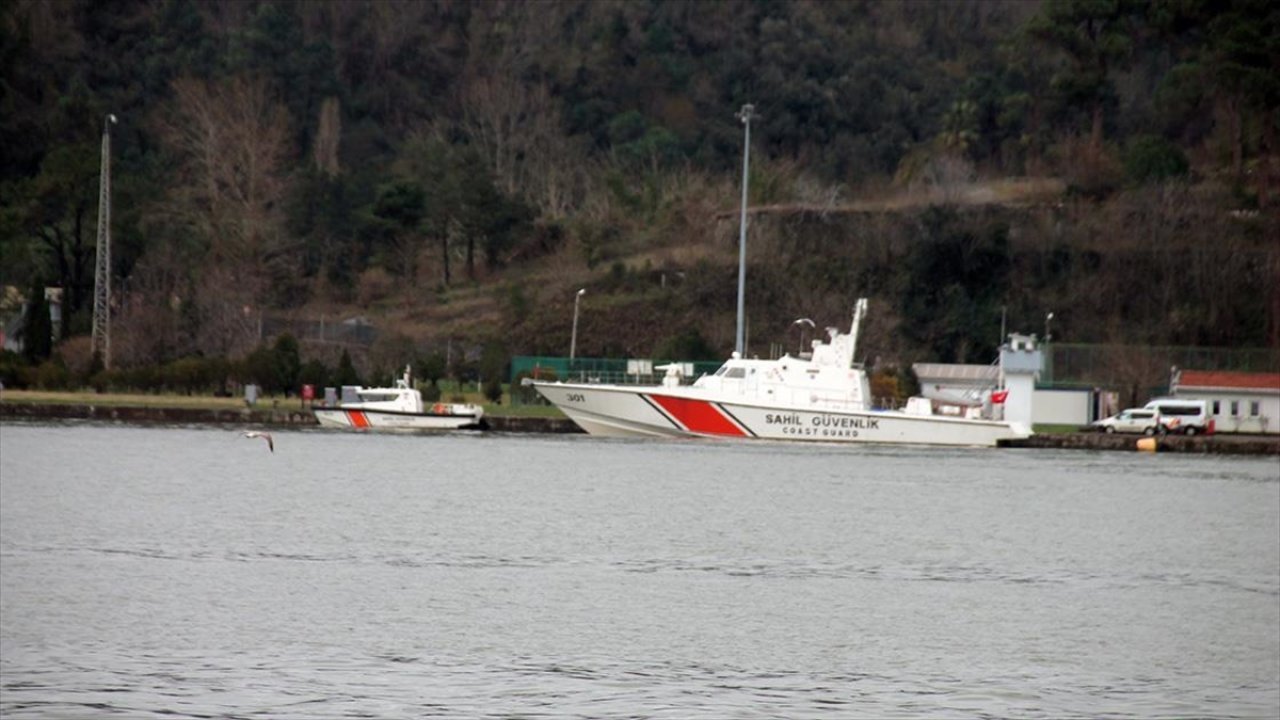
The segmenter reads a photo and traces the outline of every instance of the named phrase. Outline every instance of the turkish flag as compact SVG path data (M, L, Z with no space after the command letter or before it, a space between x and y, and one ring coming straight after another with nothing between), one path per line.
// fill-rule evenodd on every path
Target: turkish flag
M995 404L1001 404L1006 401L1009 390L1003 390L1001 391L994 391L991 395L991 401Z

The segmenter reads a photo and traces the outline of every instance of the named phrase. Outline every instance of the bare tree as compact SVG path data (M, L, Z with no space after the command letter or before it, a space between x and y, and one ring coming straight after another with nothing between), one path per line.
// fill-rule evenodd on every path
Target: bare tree
M161 136L180 159L179 178L166 204L169 218L200 234L216 258L261 262L279 240L282 228L281 205L287 191L285 170L289 146L288 118L282 105L270 97L265 81L240 78L217 84L187 78L174 81L175 100L160 121Z
M468 30L471 63L467 71L469 78L462 86L463 128L482 150L499 186L507 196L522 196L550 216L563 216L581 203L591 173L586 151L576 139L566 136L557 99L552 96L537 59L547 53L563 17L572 7L564 3L493 2L477 6L475 16ZM498 16L505 18L501 23L491 21Z
M330 177L335 177L340 172L338 153L341 130L341 124L339 100L335 97L329 97L324 99L321 106L317 132L315 137L313 153L316 167L319 171Z
M244 317L261 311L273 265L279 273L288 272L285 260L283 202L287 193L286 163L289 151L289 122L282 104L270 96L266 82L239 77L218 84L188 78L174 81L174 100L158 120L159 134L180 161L170 194L160 203L159 220L171 234L193 237L205 248L200 279L195 284L195 304L200 308L201 326L197 336L201 349L220 353L238 346L248 324Z

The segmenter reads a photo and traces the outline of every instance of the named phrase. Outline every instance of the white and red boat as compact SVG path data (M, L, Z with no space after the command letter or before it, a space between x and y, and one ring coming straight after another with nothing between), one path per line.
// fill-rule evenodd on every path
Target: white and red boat
M355 399L328 406L313 407L313 412L320 425L325 427L375 431L414 431L472 429L484 428L483 407L473 404L445 403L424 404L419 391L412 387L410 371L407 366L404 375L392 388L343 388L354 393Z
M711 437L847 443L910 443L961 446L994 446L999 440L1029 437L1030 427L993 418L993 408L1005 398L998 392L969 407L945 407L925 398L910 398L905 411L873 409L867 372L853 363L859 326L866 309L866 299L858 300L849 334L830 329L829 341L814 340L810 357L785 356L772 360L744 359L736 353L712 375L704 375L689 385L682 384L681 365L661 366L667 373L659 386L529 381L544 396L589 434L616 437Z

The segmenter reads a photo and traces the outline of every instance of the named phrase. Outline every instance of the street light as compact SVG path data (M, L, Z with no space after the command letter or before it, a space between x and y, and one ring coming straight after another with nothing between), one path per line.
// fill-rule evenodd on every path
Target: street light
M578 290L575 296L573 321L571 338L570 357L571 363L576 355L576 340L580 299L585 293L585 288Z
M1045 335L1044 342L1048 344L1051 340L1050 325L1051 320L1055 317L1053 312L1048 312L1045 318Z
M742 196L740 226L739 270L737 301L736 351L740 358L744 355L744 307L746 246L748 183L750 123L754 115L754 104L745 104L736 116L744 125L744 139Z
M810 318L801 318L794 321L793 325L800 326L800 342L798 354L798 357L803 355L804 341L804 332L805 326L812 330L815 326L815 323Z

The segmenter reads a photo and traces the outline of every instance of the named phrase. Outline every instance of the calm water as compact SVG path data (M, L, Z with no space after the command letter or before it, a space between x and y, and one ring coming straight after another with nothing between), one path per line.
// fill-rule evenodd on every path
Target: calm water
M390 437L278 431L275 452L230 430L0 424L0 714L7 718L643 717L676 718L1041 717L1276 717L1280 712L1280 465L1277 461L1120 453L807 447L761 444L602 441L583 437L458 436Z

